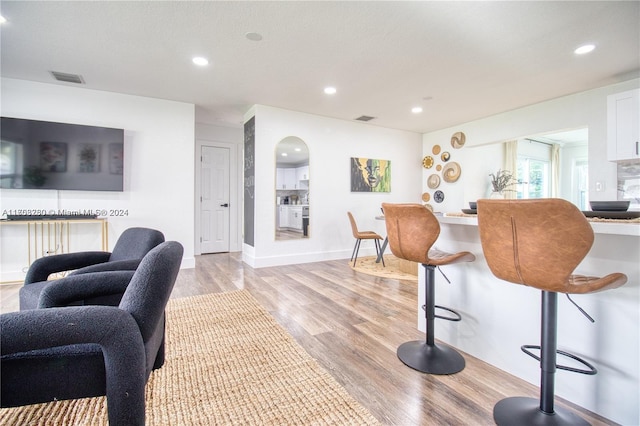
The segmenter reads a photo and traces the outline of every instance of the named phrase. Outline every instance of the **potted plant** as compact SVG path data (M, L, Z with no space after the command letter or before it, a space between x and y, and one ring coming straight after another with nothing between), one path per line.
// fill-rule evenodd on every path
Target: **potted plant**
M512 189L508 189L508 187L517 183L517 181L513 176L512 172L505 170L499 169L497 173L492 173L488 175L491 177L492 193L491 198L503 198L503 193L507 191L515 191Z

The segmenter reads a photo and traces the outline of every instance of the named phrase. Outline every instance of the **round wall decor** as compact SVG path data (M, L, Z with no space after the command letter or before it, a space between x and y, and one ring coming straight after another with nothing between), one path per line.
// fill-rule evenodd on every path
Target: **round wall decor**
M422 201L426 202L430 201L430 194L426 192L422 194Z
M460 165L456 162L452 162L445 165L442 172L444 181L450 183L456 182L459 178L461 174L461 169Z
M440 153L441 149L440 145L434 145L432 149L432 153L435 155L438 155Z
M434 161L433 157L429 156L425 156L423 159L423 167L428 169L432 167L434 163Z
M434 189L438 187L440 184L440 176L436 174L433 174L429 176L427 180L427 185L430 189Z
M444 193L441 191L439 190L434 193L434 200L438 203L440 203L444 201Z
M458 149L463 147L465 143L466 139L465 133L461 132L457 132L452 135L451 140L451 145L454 149Z
M444 163L445 162L449 161L450 157L450 153L446 151L441 154L441 159Z

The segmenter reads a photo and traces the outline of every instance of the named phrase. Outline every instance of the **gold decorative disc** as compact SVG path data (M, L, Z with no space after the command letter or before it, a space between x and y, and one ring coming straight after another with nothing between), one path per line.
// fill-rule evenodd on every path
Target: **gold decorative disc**
M429 156L425 156L423 159L423 167L428 169L432 167L434 163L434 161L433 157Z

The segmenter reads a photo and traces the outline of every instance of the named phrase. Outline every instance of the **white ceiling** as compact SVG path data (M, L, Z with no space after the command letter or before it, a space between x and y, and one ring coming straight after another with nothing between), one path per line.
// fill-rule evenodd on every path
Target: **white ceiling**
M1 26L1 76L57 84L74 85L55 81L49 71L81 74L88 88L187 102L197 105L197 121L240 125L250 105L261 104L348 120L364 115L377 117L369 124L424 133L558 97L639 77L640 61L640 2L636 1L501 1L319 2L110 1L0 1L0 13L9 21ZM587 56L576 56L572 50L587 42L596 44L596 50ZM207 56L211 65L200 69L190 62L194 55ZM262 35L262 41L249 41L244 35L253 31ZM336 86L338 93L329 97L322 92L326 85ZM417 115L410 112L413 106L422 106L424 111Z

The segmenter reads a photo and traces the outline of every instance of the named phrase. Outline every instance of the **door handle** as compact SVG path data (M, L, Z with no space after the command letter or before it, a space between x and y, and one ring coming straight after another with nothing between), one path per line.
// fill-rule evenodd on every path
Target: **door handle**
M222 207L229 207L229 204L228 203L224 203L224 204L219 205Z

